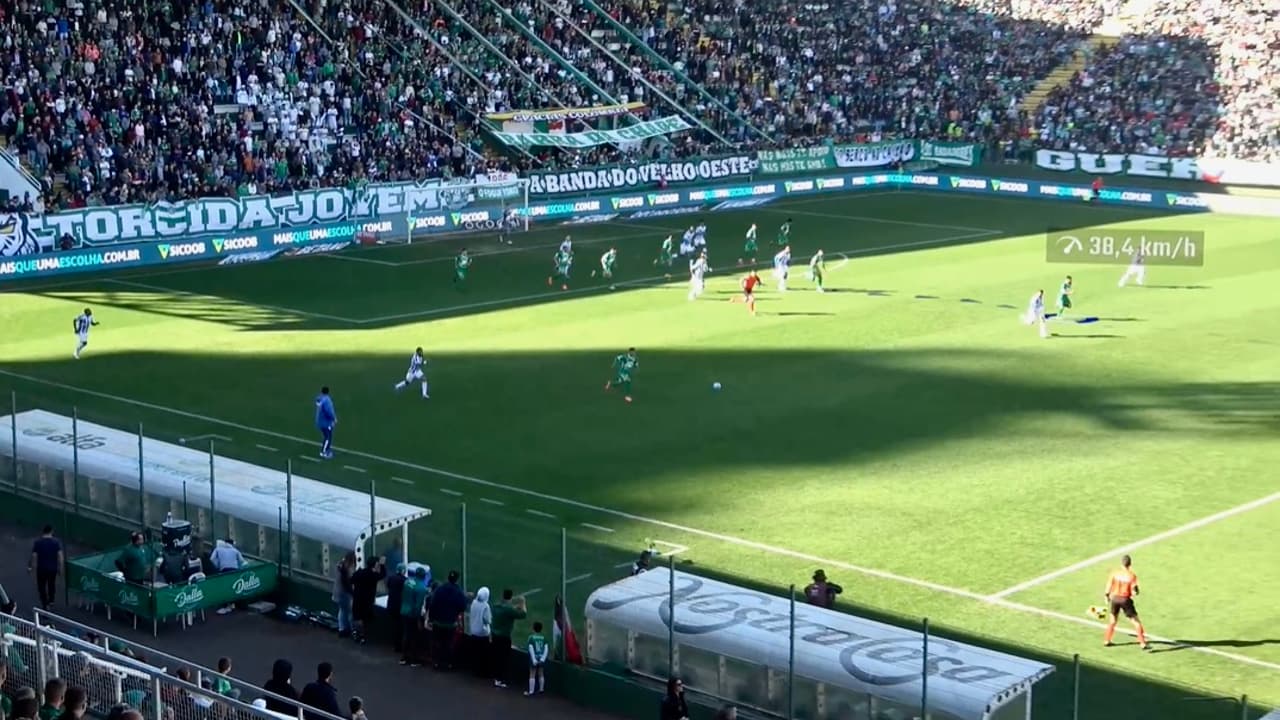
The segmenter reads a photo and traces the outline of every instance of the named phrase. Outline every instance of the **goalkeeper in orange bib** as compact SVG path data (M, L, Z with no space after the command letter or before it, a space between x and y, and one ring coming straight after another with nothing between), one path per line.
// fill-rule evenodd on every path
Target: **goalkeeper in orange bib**
M1149 647L1145 633L1133 600L1139 593L1138 577L1131 569L1131 557L1125 554L1122 559L1122 567L1112 572L1109 577L1104 594L1110 610L1110 619L1104 635L1104 646L1111 646L1120 614L1124 614L1134 626L1139 645L1144 651Z
M756 315L754 290L762 283L757 271L751 270L740 282L740 286L743 292L742 301L746 303L748 309L753 316ZM731 297L731 301L737 300Z

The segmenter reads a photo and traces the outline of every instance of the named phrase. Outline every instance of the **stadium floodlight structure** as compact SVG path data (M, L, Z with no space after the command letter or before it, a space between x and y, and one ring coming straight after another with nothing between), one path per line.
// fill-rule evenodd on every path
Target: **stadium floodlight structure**
M455 209L443 212L426 213L419 215L409 213L403 242L407 243L444 232L508 234L528 231L531 220L529 194L530 180L510 173L496 173L445 184L442 191L446 197L446 205ZM391 242L397 242L396 238L387 238Z

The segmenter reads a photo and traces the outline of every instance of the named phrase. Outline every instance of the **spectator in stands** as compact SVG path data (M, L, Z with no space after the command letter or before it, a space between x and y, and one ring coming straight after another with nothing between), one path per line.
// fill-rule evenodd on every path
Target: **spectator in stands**
M293 667L291 662L286 659L280 658L273 663L271 677L263 686L263 689L288 700L297 701L299 698L299 694L292 684L292 677ZM265 699L267 709L278 713L296 715L296 704L270 696Z
M352 576L356 569L356 557L354 552L348 552L335 567L332 598L337 606L337 621L339 637L343 638L350 637L353 631L353 620L352 616L353 594Z
M230 573L239 571L244 565L244 557L232 539L228 538L217 540L215 548L210 555L210 562L216 573ZM235 607L234 602L217 609L217 614L227 614L233 612Z
M806 601L812 605L829 609L834 607L837 596L843 593L843 588L839 585L828 580L823 570L819 569L813 574L813 580L804 590Z
M122 551L120 556L116 561L116 566L122 573L127 582L141 584L147 582L150 578L148 555L145 545L145 535L140 532L133 532L130 537L130 544Z
M501 688L507 687L503 679L507 675L506 670L513 644L514 623L527 617L525 598L521 597L513 599L513 591L508 588L503 591L502 602L492 608L491 639L490 647L492 654L490 661L490 673L494 679L494 686Z
M9 662L0 656L0 715L9 716L12 711L12 704L5 686L7 684L9 672Z
M642 551L636 561L632 565L630 575L635 576L647 571L650 567L653 552L647 549Z
M214 690L220 695L234 699L239 699L240 695L240 691L234 687L230 677L232 670L232 659L224 656L219 658L216 665L217 675L214 679Z
M425 616L427 599L429 594L430 572L428 566L420 566L415 569L413 578L406 581L402 598L400 613L404 635L402 641L404 651L399 664L417 667L422 663L426 636Z
M349 709L349 716L351 720L368 720L364 710L363 700L358 696L353 696L349 701L348 705Z
M403 653L404 647L404 626L401 611L406 583L405 566L401 563L394 566L394 572L387 576L385 584L387 591L387 613L392 625L394 650L399 653Z
M334 670L332 664L328 662L321 662L317 667L317 680L305 686L300 696L301 703L309 707L336 715L342 715L342 710L338 701L338 693L336 688L333 684ZM313 713L305 713L307 720L320 720L320 716Z
M40 720L55 720L62 714L67 686L65 682L57 677L46 681L43 696L43 703L39 710Z
M389 548L384 557L385 563L385 567L392 569L401 567L405 561L405 554L402 539L398 537L393 540L391 548Z
M63 705L65 711L58 718L58 720L81 720L85 715L88 709L88 701L87 692L85 688L78 686L72 686L67 688Z
M12 717L18 720L38 720L39 716L39 703L33 695L15 698L12 704Z
M357 570L352 576L352 614L355 624L353 628L354 637L362 644L366 643L373 623L378 586L387 573L383 558L368 557L364 568Z
M467 607L467 596L458 584L459 574L456 570L451 570L447 577L447 581L432 593L428 613L432 642L431 652L435 669L448 670L452 668L453 658L453 647L459 621Z
M29 574L34 570L39 599L43 608L47 609L55 602L57 578L64 565L64 553L60 541L55 537L52 525L45 525L40 536L33 543L28 569Z
M468 615L468 626L469 658L474 672L482 677L489 677L492 654L491 643L492 610L489 603L490 591L488 587L480 587L471 603Z
M187 667L178 667L173 674L184 684L170 683L162 684L162 703L165 708L172 711L176 718L191 718L197 716L196 710L197 706L186 686L192 685L192 674Z
M688 720L689 715L688 708L684 695L684 687L682 681L677 678L669 678L667 685L667 692L661 704L660 715L661 720Z
M737 712L736 707L729 705L725 705L718 710L714 720L737 720Z

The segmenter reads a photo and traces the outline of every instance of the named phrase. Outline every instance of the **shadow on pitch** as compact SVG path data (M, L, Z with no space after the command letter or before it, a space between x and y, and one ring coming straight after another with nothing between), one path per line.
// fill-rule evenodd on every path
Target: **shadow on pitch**
M1117 339L1125 337L1124 335L1099 333L1089 334L1067 334L1052 333L1052 338L1063 339Z
M1195 648L1250 648L1280 645L1280 638L1256 639L1255 640L1237 639L1197 640L1182 639L1170 642L1152 642L1151 644L1157 647L1149 652L1156 653L1166 653Z
M1153 289L1188 290L1205 290L1212 289L1211 286L1203 285L1152 285L1141 286L1143 287Z

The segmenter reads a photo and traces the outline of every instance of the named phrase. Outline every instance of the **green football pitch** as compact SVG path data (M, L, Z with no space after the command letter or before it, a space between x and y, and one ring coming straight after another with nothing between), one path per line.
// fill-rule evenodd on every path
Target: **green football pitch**
M1239 718L1240 709L1212 698L1248 695L1263 707L1280 699L1280 299L1280 239L1274 219L1207 214L1166 216L1112 207L896 192L803 200L706 215L712 272L702 298L687 300L687 272L667 280L653 262L663 236L680 232L693 217L536 228L506 245L491 237L452 238L235 267L183 267L16 286L0 297L0 388L15 391L21 408L38 407L128 429L141 422L159 439L217 434L221 453L337 483L428 506L435 516L416 525L412 554L440 569L460 566L464 503L468 586L513 587L545 614L564 580L576 613L591 590L619 576L649 540L687 569L783 592L819 568L845 587L844 609L916 628L924 617L941 636L1054 660L1061 670L1039 686L1036 717L1070 718L1072 653L1082 656L1081 718ZM1045 228L1101 225L1205 231L1203 267L1149 266L1144 287L1117 287L1124 265L1046 263ZM1127 551L1142 581L1141 611L1155 648L1143 654L1128 635L1103 649L1101 626L1084 611L1101 601L1105 577ZM787 293L778 292L766 271L756 317L735 302L743 233L758 223L763 258L788 217L796 259ZM1047 340L1019 319L1036 289L1053 299L1066 274L1074 276L1073 312L1050 321ZM317 463L312 399L321 385L331 386L339 417L336 460ZM632 404L604 389L614 356L634 345L640 356ZM426 349L432 398L393 390L417 345ZM547 286L552 254L566 232L574 234L576 262L569 290ZM70 320L87 305L101 321L82 360L74 360ZM819 247L826 251L828 293L817 294L802 267ZM589 274L609 245L620 251L616 289ZM452 257L465 244L476 257L465 287L452 284ZM568 538L562 579L561 527Z

